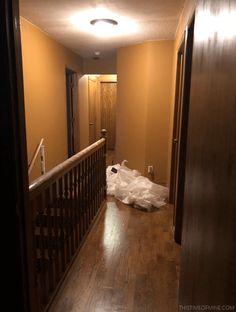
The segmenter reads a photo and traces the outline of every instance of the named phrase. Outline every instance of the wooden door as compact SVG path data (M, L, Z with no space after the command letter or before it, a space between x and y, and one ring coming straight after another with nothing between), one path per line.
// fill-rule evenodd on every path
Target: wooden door
M111 150L115 150L116 125L116 107L117 87L117 83L115 82L101 82L100 85L100 96L101 118L101 129L105 128L107 131L107 148Z
M97 90L97 81L95 78L89 77L88 80L88 93L89 111L89 144L93 144L96 140L96 118Z
M179 311L189 310L188 306L192 310L200 304L200 310L223 311L235 311L236 307L236 184L236 91L236 31L235 22L236 4L235 0L198 0L196 9L190 102L189 115L184 200L184 214L180 277L180 302Z

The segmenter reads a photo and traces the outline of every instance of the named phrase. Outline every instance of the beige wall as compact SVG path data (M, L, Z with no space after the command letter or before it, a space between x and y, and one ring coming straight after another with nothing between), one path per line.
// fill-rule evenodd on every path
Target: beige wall
M88 94L88 76L86 75L81 76L83 77L79 77L78 83L79 87L79 115L80 135L80 151L88 146L89 146L89 115Z
M147 165L154 165L154 180L160 183L166 185L168 181L169 137L170 113L171 108L172 92L173 84L172 86L173 66L173 41L162 41L160 42L152 42L148 44L149 48L149 68L148 91L147 121L146 144L146 175L147 173Z
M66 92L65 69L67 67L77 72L81 72L82 68L81 58L53 40L33 25L22 18L21 21L21 30L23 62L24 87L25 99L26 123L28 158L30 160L37 145L42 137L45 139L46 167L47 171L67 158L67 137L66 114ZM30 177L30 181L35 178L40 174L36 165Z
M193 16L196 5L196 1L194 0L186 0L184 6L181 16L179 20L178 27L176 32L175 45L175 50L177 50L180 44L186 27L190 22L190 21Z
M146 44L139 45L118 49L117 64L117 96L116 145L116 161L128 160L128 167L140 170L143 174L145 170L146 144L146 129L147 107L148 68L148 45Z
M116 74L117 72L116 62L116 58L115 56L111 58L102 59L98 59L84 58L83 61L83 73L86 74Z
M127 166L140 170L143 174L147 174L147 165L153 165L154 169L154 180L159 183L163 184L167 184L168 154L170 113L172 89L173 51L174 41L161 41L157 42L153 41L130 47L118 50L118 58L117 67L118 73L117 116L117 143L116 147L117 161L121 161L126 158L129 162Z

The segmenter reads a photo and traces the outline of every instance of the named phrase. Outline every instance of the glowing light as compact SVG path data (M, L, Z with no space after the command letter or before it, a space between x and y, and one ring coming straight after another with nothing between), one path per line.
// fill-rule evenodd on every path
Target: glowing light
M196 33L195 31L196 40L201 41L213 39L215 35L219 39L223 40L232 39L236 34L236 12L232 11L222 10L218 15L214 15L210 10L199 11L196 23Z
M217 25L219 37L222 39L232 39L235 35L236 37L236 12L230 12L225 10L223 11L222 11L218 18Z
M137 32L138 28L135 22L124 17L119 16L108 10L103 8L98 8L94 10L84 11L75 15L70 18L70 22L80 31L83 32L88 33L94 36L99 37L107 38L133 34L133 33ZM117 22L117 24L107 23L101 19L105 20L108 19L113 20ZM97 22L92 25L90 21L98 20L102 20Z
M104 37L104 38L108 37L112 37L114 33L116 30L117 25L110 23L105 22L107 21L101 20L96 20L98 21L94 24L92 24L94 29L95 35L98 37ZM91 25L91 22L90 23Z

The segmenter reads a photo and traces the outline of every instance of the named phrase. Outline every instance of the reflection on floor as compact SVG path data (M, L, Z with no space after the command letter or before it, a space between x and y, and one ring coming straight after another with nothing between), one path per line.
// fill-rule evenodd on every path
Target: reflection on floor
M115 155L115 151L113 150L107 150L107 154L106 158L107 166L113 165L115 164L114 161Z
M149 213L138 210L120 203L112 198L108 198L107 203L98 220L92 229L71 270L50 311L51 312L113 312L117 311L138 312L150 311L155 312L177 312L178 279L180 248L174 242L171 228L172 220L172 207L166 206L155 212Z

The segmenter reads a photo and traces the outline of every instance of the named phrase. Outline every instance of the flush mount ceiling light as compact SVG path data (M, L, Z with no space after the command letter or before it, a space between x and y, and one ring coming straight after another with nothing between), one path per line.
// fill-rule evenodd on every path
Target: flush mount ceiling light
M104 18L106 19L100 18L99 19L95 19L91 21L90 22L91 25L97 25L102 23L103 24L109 25L109 24L114 26L119 24L118 23L116 20L110 19Z
M90 22L91 25L93 25L95 34L97 37L110 37L114 36L115 32L115 29L114 29L118 24L119 23L115 20L106 18L100 18L98 19L94 19L91 21Z
M97 37L107 39L105 38L110 38L122 36L126 36L137 32L137 24L133 21L125 17L114 14L115 13L104 8L97 8L95 9L81 12L76 14L69 19L76 27L79 31L88 33L92 35Z

